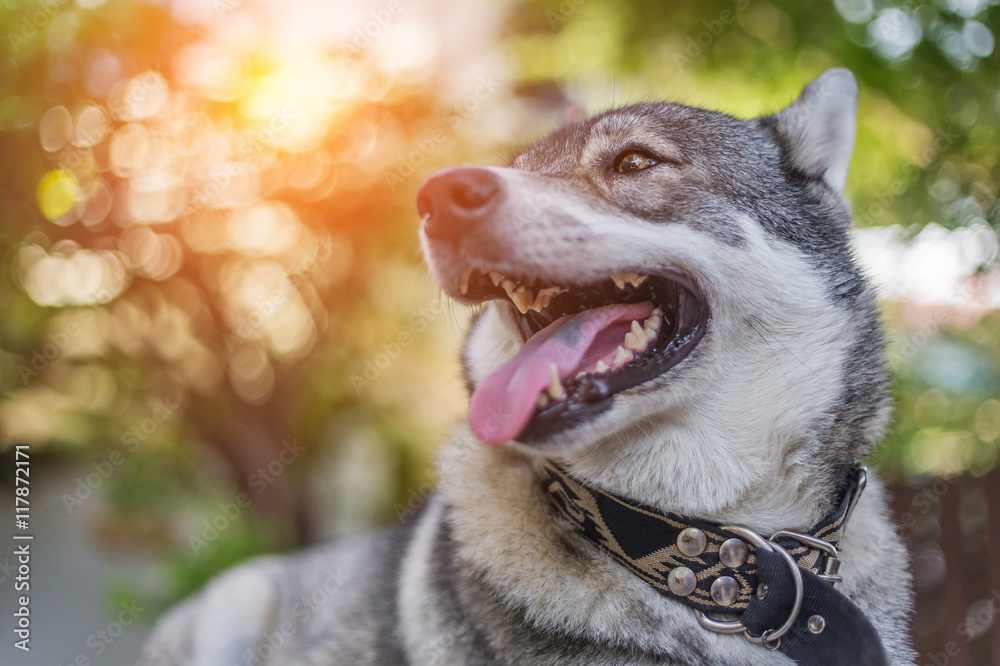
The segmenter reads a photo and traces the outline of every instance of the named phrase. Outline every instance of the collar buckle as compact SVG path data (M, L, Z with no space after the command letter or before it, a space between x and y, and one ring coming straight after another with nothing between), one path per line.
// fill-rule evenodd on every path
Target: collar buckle
M822 559L817 564L818 576L832 586L844 579L839 575L840 561L836 547L828 542L810 535L787 530L780 530L769 537L772 542L779 539L787 539L796 541L808 547L820 551Z
M839 573L841 563L837 549L833 544L808 534L787 530L780 530L770 537L771 542L781 539L792 540L820 552L822 558L816 563L817 574L822 580L833 586L837 583L842 582L843 578ZM853 481L849 487L843 500L846 505L844 512L843 527L846 528L848 522L859 501L866 486L867 476L867 467L859 463L855 468Z
M759 636L753 636L740 620L722 621L711 618L699 610L694 611L697 620L703 628L719 633L741 633L745 639L754 644L773 650L778 648L781 639L792 627L798 617L803 601L803 584L802 573L794 559L773 537L767 540L753 530L739 526L723 526L722 529L736 534L749 542L757 548L778 553L786 563L792 576L795 594L792 608L784 623L779 627L766 630Z

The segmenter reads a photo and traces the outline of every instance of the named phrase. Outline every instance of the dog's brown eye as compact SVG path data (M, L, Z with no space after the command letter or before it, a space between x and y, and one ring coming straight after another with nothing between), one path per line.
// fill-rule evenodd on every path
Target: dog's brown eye
M658 164L657 160L646 153L635 150L632 150L621 153L615 160L615 169L622 173L628 173L641 170Z

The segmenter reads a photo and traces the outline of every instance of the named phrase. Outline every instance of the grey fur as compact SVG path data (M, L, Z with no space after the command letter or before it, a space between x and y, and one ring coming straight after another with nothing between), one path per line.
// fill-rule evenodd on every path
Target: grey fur
M704 278L707 299L718 306L706 337L680 365L646 384L622 392L589 422L537 446L486 447L460 427L439 460L440 489L420 512L393 530L285 558L259 560L225 576L166 616L146 647L142 664L201 664L212 653L215 666L243 664L789 664L787 659L732 636L715 635L698 627L689 609L657 593L591 546L553 515L537 487L531 460L538 455L554 455L594 483L664 509L747 524L766 534L779 528L804 529L829 510L848 465L874 447L885 426L888 402L881 336L872 294L852 258L848 240L849 208L841 193L853 137L854 81L845 70L832 70L809 86L794 105L774 116L748 120L674 104L645 104L614 110L559 130L519 154L502 174L507 192L502 216L469 232L469 239L446 249L423 240L434 274L452 296L460 269L470 263L571 283L611 270L656 270L660 255L690 241L689 254L674 253L667 268L689 259L684 269L696 274L706 251L748 268L763 249L789 266L747 275L747 285ZM893 666L915 663L907 632L913 598L905 549L893 530L881 484L873 477L842 542L844 583L839 588L862 608L879 631ZM727 371L745 361L783 370L768 381L790 402L773 406L776 418L756 419L753 395L716 413L753 427L734 435L713 422L684 424L701 410L671 387L695 396L703 385L723 392L754 385L752 376L730 386ZM493 363L517 349L509 306L491 306L474 320L463 356L470 388ZM608 179L602 165L631 143L665 156L670 166L629 181ZM739 490L726 460L744 450L740 436L767 461L735 461L749 482ZM790 412L804 416L771 433L765 425ZM633 228L643 243L630 245L611 229ZM668 245L658 246L659 229L677 232ZM837 322L838 332L823 331L822 322Z

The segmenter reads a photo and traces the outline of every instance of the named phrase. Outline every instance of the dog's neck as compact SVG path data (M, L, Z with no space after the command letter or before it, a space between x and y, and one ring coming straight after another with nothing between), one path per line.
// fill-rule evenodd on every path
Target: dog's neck
M596 550L581 550L582 538L565 521L558 518L543 490L534 456L515 448L488 446L478 442L464 426L448 447L443 450L439 458L440 493L459 557L508 603L523 609L531 623L548 629L615 644L625 641L622 627L628 625L627 641L646 646L673 644L671 636L696 631L693 615ZM752 484L745 487L743 493L761 492L768 499L697 516L709 520L734 522L768 535L778 529L807 528L826 512L818 500L809 501L807 493L782 492ZM674 487L657 488L671 471L661 466L660 475L642 475L642 464L633 465L630 477L588 472L588 464L597 466L598 457L577 456L573 470L582 480L676 513L679 507L710 507L712 503L674 503ZM698 493L710 498L711 488ZM660 492L639 493L641 487ZM567 575L573 578L573 585L566 586ZM715 635L702 637L707 641L716 641ZM606 453L606 460L613 463L614 457ZM788 496L788 506L778 506Z
M749 442L736 437L718 437L713 441L705 433L659 424L653 430L648 423L622 432L618 437L605 439L580 452L566 455L562 460L575 476L599 488L633 499L661 510L714 522L743 525L767 535L781 529L803 530L831 511L843 473L853 461L845 460L842 466L819 465L812 462L821 443L802 440L790 443L773 434L767 442Z

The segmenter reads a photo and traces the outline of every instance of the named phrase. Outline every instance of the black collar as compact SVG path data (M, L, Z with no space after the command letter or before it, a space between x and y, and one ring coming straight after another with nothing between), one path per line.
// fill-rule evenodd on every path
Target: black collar
M694 609L703 628L723 633L743 633L747 639L770 649L779 649L804 665L817 650L846 647L825 645L836 636L850 636L855 645L846 653L847 663L878 665L885 660L877 633L858 608L832 587L839 580L839 547L848 519L864 488L867 470L859 465L853 466L835 510L806 532L779 531L767 539L746 528L734 525L726 526L661 511L631 499L605 491L576 478L552 461L538 462L543 491L559 515L566 519L580 534L657 591ZM707 614L725 615L725 620L714 619ZM831 631L817 625L837 624ZM835 664L826 654L822 663Z

